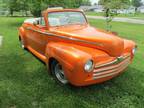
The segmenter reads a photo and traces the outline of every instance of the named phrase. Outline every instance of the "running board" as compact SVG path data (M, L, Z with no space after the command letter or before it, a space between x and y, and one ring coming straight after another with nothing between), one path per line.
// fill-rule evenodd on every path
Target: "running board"
M27 45L27 49L31 52L37 57L41 60L46 63L46 59L47 60L45 56L39 53L32 48L28 46Z

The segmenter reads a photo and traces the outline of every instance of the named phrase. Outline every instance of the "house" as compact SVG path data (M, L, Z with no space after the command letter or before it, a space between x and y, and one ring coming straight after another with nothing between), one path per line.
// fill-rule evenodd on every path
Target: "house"
M89 11L89 8L92 6L80 6L79 9L82 9L84 11Z
M135 7L131 6L129 8L125 9L119 9L118 8L117 13L122 14L134 14L135 12Z
M141 5L138 9L138 10L140 13L144 13L144 4L142 7Z
M104 11L104 7L101 5L94 5L90 7L89 10L89 11L93 11L99 13L99 12L103 12Z
M81 9L85 11L90 11L99 12L103 12L104 10L103 6L101 5L94 5L92 6L80 6L79 9Z
M0 16L7 15L9 14L9 11L0 10Z

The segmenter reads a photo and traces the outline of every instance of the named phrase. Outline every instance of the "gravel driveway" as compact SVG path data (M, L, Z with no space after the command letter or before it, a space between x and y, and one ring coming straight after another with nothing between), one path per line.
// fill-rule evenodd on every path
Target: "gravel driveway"
M121 22L125 22L137 24L144 24L144 20L139 19L125 18L120 17L116 17L112 20L114 21ZM102 16L87 16L87 18L94 19L101 19L105 20L106 18Z

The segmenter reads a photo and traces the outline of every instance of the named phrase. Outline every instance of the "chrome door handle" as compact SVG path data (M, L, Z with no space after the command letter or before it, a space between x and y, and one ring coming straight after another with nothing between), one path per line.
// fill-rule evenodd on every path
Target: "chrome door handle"
M30 27L25 28L28 30L32 30L32 28Z

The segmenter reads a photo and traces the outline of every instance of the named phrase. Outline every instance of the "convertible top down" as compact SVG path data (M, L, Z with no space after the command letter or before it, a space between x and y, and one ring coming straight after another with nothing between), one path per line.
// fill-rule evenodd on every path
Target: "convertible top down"
M90 26L82 10L76 9L47 9L42 13L42 17L38 18L34 18L25 20L21 27L19 29L19 38L23 48L25 48L32 52L36 56L44 62L47 66L49 71L59 83L64 84L70 83L76 86L84 86L92 84L100 83L110 79L118 75L124 71L132 60L134 56L136 48L136 44L133 41L121 38L117 36L112 33L101 30Z

